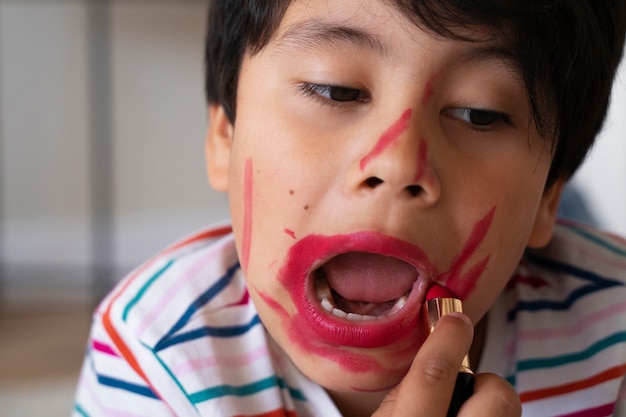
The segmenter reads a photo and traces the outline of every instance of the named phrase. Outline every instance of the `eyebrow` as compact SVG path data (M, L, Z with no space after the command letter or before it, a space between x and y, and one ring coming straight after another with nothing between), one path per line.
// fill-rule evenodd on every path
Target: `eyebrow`
M325 20L315 19L297 23L288 27L282 36L277 39L278 46L282 47L308 50L313 49L322 49L330 46L343 47L355 47L380 53L384 53L386 49L378 38L370 33L358 28L339 24Z
M504 48L492 45L484 45L468 49L459 55L461 62L484 61L482 62L491 61L501 64L515 75L522 78L522 72L519 62L511 52Z

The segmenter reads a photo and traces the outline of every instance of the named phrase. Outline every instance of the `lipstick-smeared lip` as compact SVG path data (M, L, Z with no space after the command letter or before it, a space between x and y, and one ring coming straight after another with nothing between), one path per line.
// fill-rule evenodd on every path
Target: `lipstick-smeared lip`
M414 337L429 280L437 275L434 267L423 252L416 246L406 241L374 232L358 232L350 234L329 236L309 235L298 241L290 250L285 263L281 269L279 279L288 292L302 320L298 320L298 325L305 326L323 342L336 345L364 348L380 347L390 345L403 338Z

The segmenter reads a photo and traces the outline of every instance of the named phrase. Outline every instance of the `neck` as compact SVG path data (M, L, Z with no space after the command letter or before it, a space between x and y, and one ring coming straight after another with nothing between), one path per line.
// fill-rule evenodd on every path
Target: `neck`
M378 408L387 394L387 392L374 394L370 393L358 393L342 392L328 391L329 394L336 406L344 417L370 417Z

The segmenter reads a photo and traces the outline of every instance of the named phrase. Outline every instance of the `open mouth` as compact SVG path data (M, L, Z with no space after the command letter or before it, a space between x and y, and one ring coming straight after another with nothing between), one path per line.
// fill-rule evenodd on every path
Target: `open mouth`
M322 308L334 316L356 322L378 320L392 316L402 310L406 305L412 289L419 276L418 272L415 267L400 259L394 257L362 252L350 252L335 256L315 271L313 275L315 293Z
M420 248L409 242L375 232L361 231L353 233L328 236L313 234L304 236L291 247L277 278L288 293L298 314L287 315L288 331L292 339L310 350L315 350L320 346L347 346L357 348L373 348L414 345L421 335L421 308L429 283L439 272ZM274 302L273 309L280 309L279 304Z

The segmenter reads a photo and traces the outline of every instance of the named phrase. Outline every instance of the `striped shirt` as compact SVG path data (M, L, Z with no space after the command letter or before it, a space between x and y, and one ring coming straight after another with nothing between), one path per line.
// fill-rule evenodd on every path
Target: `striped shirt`
M74 416L118 416L122 417L199 416L223 417L246 416L311 416L338 417L339 413L325 391L302 375L266 332L247 293L229 227L217 227L202 231L166 249L125 278L96 310L73 412ZM479 371L491 371L508 378L520 394L526 416L599 416L620 415L616 408L625 399L626 343L626 241L581 226L559 224L551 245L542 250L530 253L523 259L509 285L489 313L487 339Z
M626 416L624 405L626 397L626 240L580 225L558 222L553 239L547 247L538 251L527 252L506 289L489 311L486 345L482 355L480 371L493 372L507 378L512 383L519 395L523 406L523 416L558 416L579 417Z

